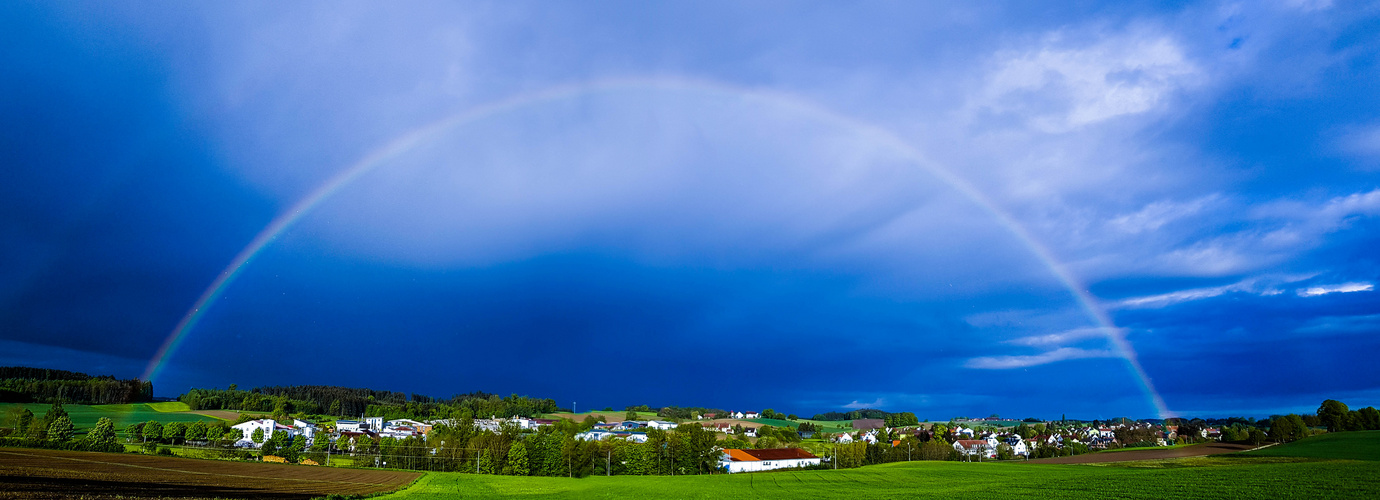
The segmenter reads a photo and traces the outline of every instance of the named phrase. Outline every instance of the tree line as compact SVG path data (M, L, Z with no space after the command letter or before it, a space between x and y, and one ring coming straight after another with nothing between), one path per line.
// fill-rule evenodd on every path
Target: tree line
M27 403L51 403L59 401L75 404L123 404L152 401L153 393L151 382L136 379L118 380L112 376L95 376L71 371L24 367L0 367L0 402Z
M232 384L228 389L209 389L193 388L178 398L194 410L219 409L269 413L279 418L291 415L308 414L353 418L363 417L382 417L386 419L410 418L418 420L456 418L467 415L472 418L532 416L558 410L555 400L526 397L514 394L506 397L480 392L459 394L445 400L416 394L408 395L398 392L330 386L282 386L258 387L245 391Z

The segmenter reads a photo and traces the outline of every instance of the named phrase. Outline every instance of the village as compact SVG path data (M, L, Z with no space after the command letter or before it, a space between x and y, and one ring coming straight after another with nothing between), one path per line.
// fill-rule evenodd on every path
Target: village
M888 427L883 419L862 419L847 421L848 429L834 433L782 428L816 444L816 451L855 443L896 447L940 441L952 447L952 459L967 461L1028 459L1045 457L1085 453L1132 446L1170 446L1182 441L1194 442L1221 439L1221 428L1192 425L1185 436L1179 434L1180 426L1137 421L1112 423L1060 422L1021 422L1015 425L995 418L922 423L914 426ZM623 441L646 444L649 430L672 431L685 424L697 424L722 442L731 438L739 447L717 447L719 469L731 473L828 465L834 461L800 447L756 448L746 445L758 443L759 429L772 426L752 421L761 418L760 412L730 412L724 416L708 413L689 421L643 420L598 421L587 415L586 429L573 436L580 441ZM231 426L241 437L232 445L237 448L258 449L276 432L288 442L301 439L303 448L325 443L340 453L354 452L360 443L416 438L425 441L435 427L462 425L459 419L416 420L369 417L358 420L338 420L326 425L295 418L291 426L270 418L254 419ZM530 432L559 423L560 419L518 417L471 419L475 432L498 434L505 431Z

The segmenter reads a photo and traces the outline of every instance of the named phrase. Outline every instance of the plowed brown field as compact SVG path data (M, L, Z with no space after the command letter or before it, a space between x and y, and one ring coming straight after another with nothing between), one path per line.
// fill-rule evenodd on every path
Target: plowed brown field
M420 473L394 471L349 469L292 465L202 460L142 455L5 448L0 450L0 499L69 498L240 498L305 499L332 494L360 495L393 490L409 485Z
M1255 446L1229 443L1207 443L1177 448L1153 449L1093 453L1064 457L1030 460L1028 463L1067 464L1103 463L1193 457L1239 452L1255 448Z

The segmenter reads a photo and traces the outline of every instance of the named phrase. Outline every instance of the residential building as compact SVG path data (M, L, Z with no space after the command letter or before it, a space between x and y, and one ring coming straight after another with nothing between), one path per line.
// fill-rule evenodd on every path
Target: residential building
M801 467L820 464L820 458L800 448L782 448L778 449L726 449L720 459L719 464L728 473L761 471L794 467Z

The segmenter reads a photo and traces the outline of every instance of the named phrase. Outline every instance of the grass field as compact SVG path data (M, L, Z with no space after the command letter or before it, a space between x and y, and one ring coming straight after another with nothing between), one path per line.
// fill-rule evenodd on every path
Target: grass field
M182 422L187 423L199 421L215 422L220 420L213 417L188 412L185 404L178 402L168 403L148 403L113 405L84 405L64 404L63 408L67 412L75 427L77 434L83 434L94 426L101 417L108 417L114 422L117 432L122 434L126 426L133 423L154 420L165 423L174 422ZM20 404L40 418L48 411L50 404ZM7 409L15 405L3 405L0 410Z
M1262 457L1258 458L1198 458L1183 466L1159 464L1144 466L1033 465L1010 463L908 462L865 467L858 469L676 477L637 476L593 477L582 479L487 476L451 473L430 473L408 489L379 498L410 499L537 497L548 498L933 498L983 499L1028 497L1046 499L1071 498L1117 498L1140 499L1191 498L1275 499L1282 498L1370 498L1380 491L1380 463L1356 461L1300 461L1296 459Z
M905 462L845 470L789 471L749 474L674 477L650 476L591 477L583 479L490 476L450 473L429 473L409 488L380 498L399 500L413 499L534 497L549 498L717 498L743 496L758 498L963 498L980 499L1030 497L1045 499L1123 498L1127 499L1198 498L1267 499L1292 498L1374 498L1380 495L1380 432L1352 432L1324 435L1248 453L1200 457L1079 465L1020 463Z
M1242 454L1257 457L1291 457L1325 459L1340 459L1380 461L1380 431L1358 431L1356 432L1328 433L1285 444L1278 445Z

